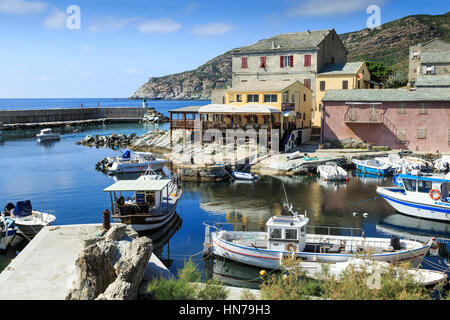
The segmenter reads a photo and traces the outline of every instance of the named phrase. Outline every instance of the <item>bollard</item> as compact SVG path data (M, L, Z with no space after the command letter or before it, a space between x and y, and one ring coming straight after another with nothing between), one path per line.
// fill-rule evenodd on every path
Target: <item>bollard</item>
M104 230L109 230L110 228L110 211L107 209L106 209L102 212L103 220L102 225Z

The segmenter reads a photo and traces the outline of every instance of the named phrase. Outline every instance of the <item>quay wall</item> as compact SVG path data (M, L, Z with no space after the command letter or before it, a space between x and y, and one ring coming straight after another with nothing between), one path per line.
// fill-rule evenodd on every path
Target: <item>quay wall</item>
M3 125L12 124L34 123L51 122L76 121L105 119L106 120L141 120L144 115L148 110L147 108L133 107L103 107L99 108L67 108L51 109L29 110L0 110L0 121Z

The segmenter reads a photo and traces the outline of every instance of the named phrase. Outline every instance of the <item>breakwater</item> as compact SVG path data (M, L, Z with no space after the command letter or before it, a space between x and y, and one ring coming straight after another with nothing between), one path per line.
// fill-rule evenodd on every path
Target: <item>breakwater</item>
M6 130L10 130L48 126L74 125L81 124L92 124L108 122L138 122L142 120L144 116L149 110L148 108L128 107L109 107L105 108L101 107L99 108L65 108L51 109L29 110L0 110L0 124L2 124L2 129Z

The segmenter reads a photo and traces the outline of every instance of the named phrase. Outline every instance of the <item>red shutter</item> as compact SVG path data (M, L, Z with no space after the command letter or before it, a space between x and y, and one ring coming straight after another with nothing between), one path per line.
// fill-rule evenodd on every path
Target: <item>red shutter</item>
M247 57L242 57L242 58L241 62L242 60L241 68L248 68L247 59Z
M304 66L311 66L311 55L305 55L304 58Z
M293 67L294 65L294 58L292 54L290 57L290 67Z
M304 85L309 88L311 87L311 80L309 79L305 79L304 81Z
M262 57L260 57L260 67L262 68L266 67L266 57L264 56Z
M280 67L283 68L284 68L284 56L280 56Z

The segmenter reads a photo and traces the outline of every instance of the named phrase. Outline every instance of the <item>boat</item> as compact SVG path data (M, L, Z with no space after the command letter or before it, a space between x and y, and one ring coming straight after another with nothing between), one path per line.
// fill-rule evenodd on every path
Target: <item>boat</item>
M155 170L161 170L168 161L165 159L155 157L154 154L146 152L137 152L131 156L131 151L126 150L121 157L106 157L97 163L97 167L102 167L109 174L129 173L138 172L145 172L149 167Z
M374 159L363 160L353 159L352 161L355 165L357 170L363 173L366 173L380 175L390 175L392 171L391 166L387 163Z
M223 223L219 225L205 223L205 254L213 254L217 256L254 266L272 269L279 269L284 259L295 257L304 261L322 262L327 263L345 262L352 258L362 257L377 261L394 262L409 261L412 267L419 266L432 245L438 245L433 238L426 243L397 238L372 238L366 237L361 229L361 236L353 236L354 228L342 228L313 226L314 230L326 229L328 234L307 233L309 219L304 215L300 215L292 211L292 205L288 206L286 202L283 206L291 212L293 216L273 216L266 222L266 232L242 231L230 231L222 229ZM340 235L332 235L331 232L339 234L345 231L351 232L350 236Z
M317 280L324 280L333 278L338 281L344 275L345 271L349 271L353 269L356 272L366 272L369 274L374 274L377 272L381 273L389 269L390 265L387 262L356 258L352 258L344 262L339 262L332 264L326 264L315 262L300 262L299 265L300 270L304 272L305 276ZM409 268L404 271L411 275L413 280L419 284L425 286L433 286L445 281L447 278L446 272L441 272L425 269ZM401 267L393 266L396 276L401 272Z
M254 173L249 173L237 171L232 171L232 173L231 174L234 179L239 180L244 180L253 181L257 179L259 177Z
M136 231L143 231L156 229L165 225L175 215L178 202L182 194L182 190L178 184L169 179L138 179L134 180L119 180L102 191L110 193L112 214L112 218L117 222L129 225ZM126 197L122 193L130 193L133 195ZM119 193L119 198L116 194Z
M286 160L292 160L304 157L305 154L300 152L301 151L298 151L288 154L285 156Z
M0 228L1 232L0 239L0 250L3 251L7 250L8 247L11 243L16 234L18 228L17 227L14 220L2 214L0 218Z
M54 222L56 218L53 211L45 212L33 210L32 205L30 200L26 200L24 201L18 201L15 206L9 202L5 208L5 213L10 216L14 220L19 232L23 234L27 237L33 237L44 227L49 225Z
M320 175L321 178L326 181L339 181L348 180L348 174L346 170L345 170L335 163L327 163L323 165L320 165L317 167L317 171Z
M449 172L450 170L450 155L444 155L439 159L438 159L434 162L434 166L435 170L443 172Z
M47 129L42 129L39 134L36 135L38 142L51 140L55 140L60 139L60 135L56 133L53 133L51 128L45 128Z
M399 174L397 180L401 178L401 185L392 187L384 187L378 186L376 190L378 194L382 197L395 209L399 212L408 215L420 218L441 221L450 222L450 196L449 192L450 186L450 172L445 175L441 174L435 174L419 173L414 175L410 174Z

